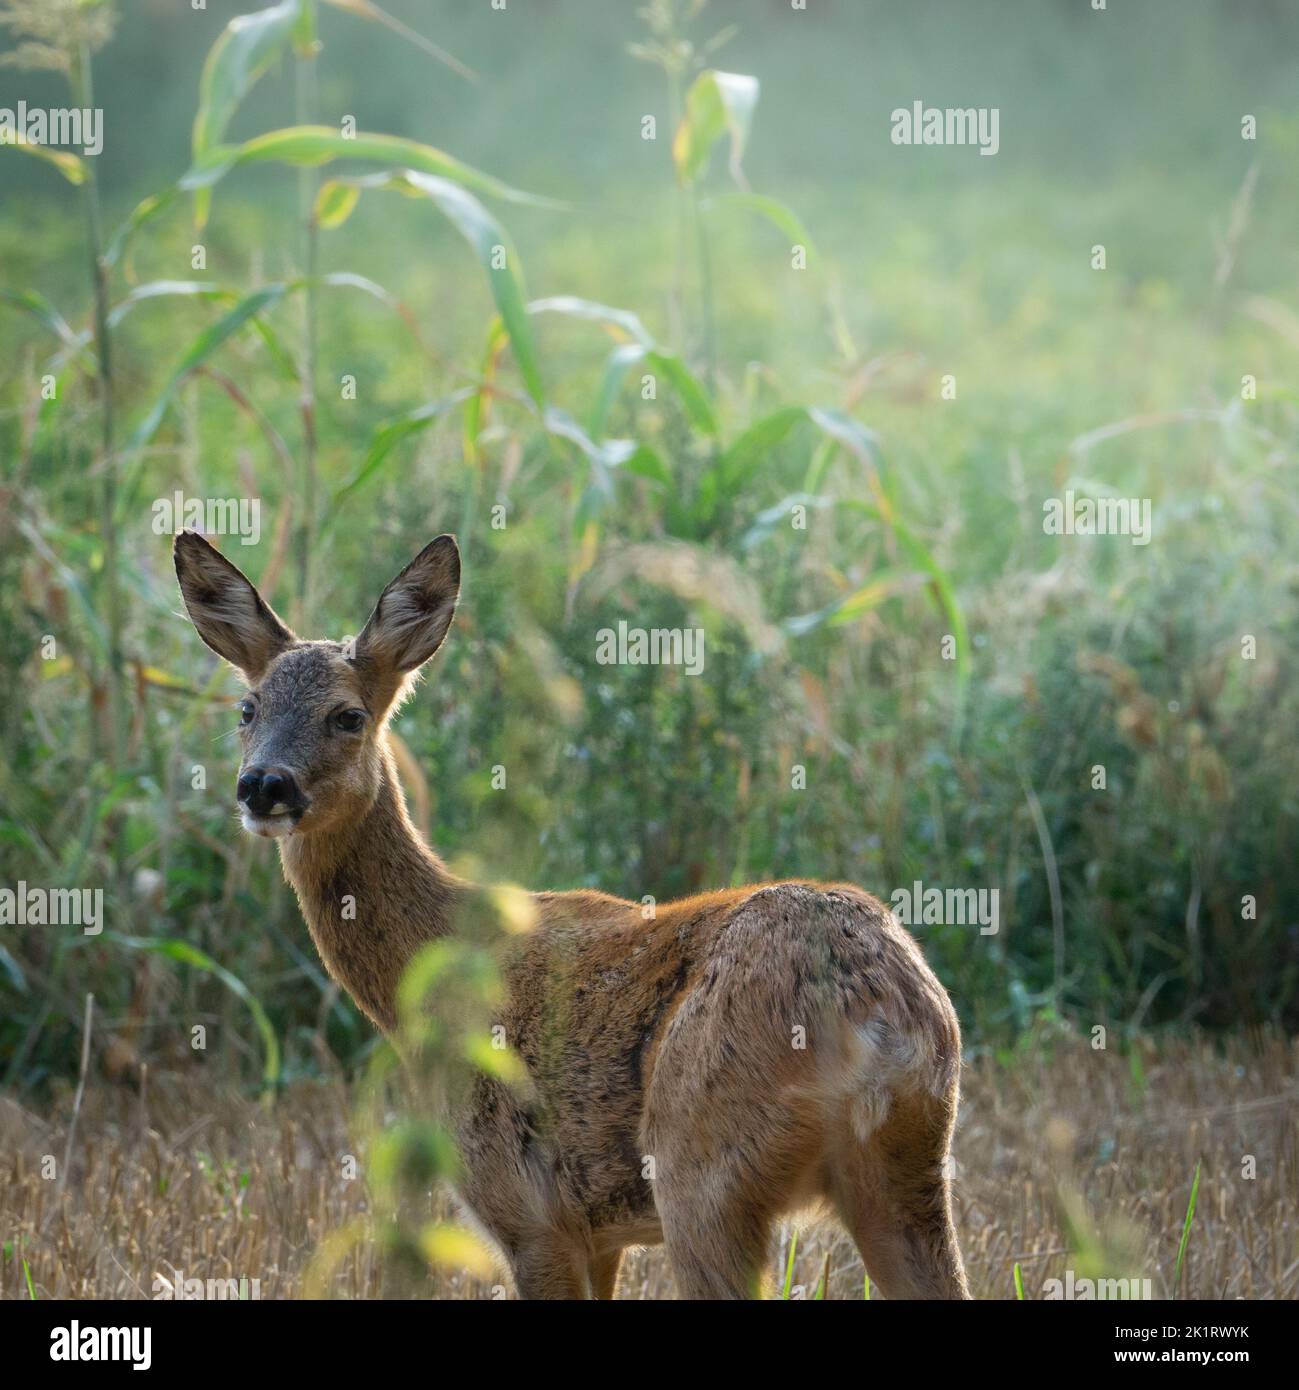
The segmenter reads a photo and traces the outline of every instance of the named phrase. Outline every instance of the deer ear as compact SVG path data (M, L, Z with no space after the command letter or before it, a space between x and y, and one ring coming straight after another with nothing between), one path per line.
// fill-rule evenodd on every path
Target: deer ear
M418 668L438 650L450 628L459 592L460 560L456 539L448 534L435 538L387 585L356 642L356 663L381 683L391 683L388 698L396 694L405 676Z
M296 640L243 573L195 531L184 531L175 537L174 558L179 584L189 617L206 645L240 671L250 684L255 683L275 657Z

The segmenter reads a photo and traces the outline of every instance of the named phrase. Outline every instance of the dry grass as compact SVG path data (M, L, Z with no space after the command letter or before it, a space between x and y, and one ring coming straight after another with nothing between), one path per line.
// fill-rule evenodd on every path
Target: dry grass
M976 1297L1013 1298L1013 1264L1021 1263L1027 1297L1040 1297L1044 1279L1074 1272L1148 1276L1154 1297L1295 1298L1299 1293L1299 1093L1294 1066L1299 1043L1270 1037L1257 1041L1145 1043L1139 1065L1072 1039L1045 1040L1007 1065L984 1057L968 1068L957 1148L958 1223ZM325 1237L368 1211L364 1179L342 1180L345 1155L362 1153L344 1086L317 1082L293 1086L269 1112L254 1103L204 1094L192 1079L176 1077L139 1093L92 1082L78 1122L68 1186L40 1175L43 1154L62 1159L71 1099L49 1121L0 1101L0 1239L0 1298L27 1298L25 1258L36 1297L154 1297L155 1277L257 1278L262 1298L300 1297L311 1256ZM811 1295L829 1254L830 1298L861 1298L863 1270L851 1244L828 1222L800 1230L793 1283ZM335 1262L329 1288L340 1298L380 1295L383 1273L372 1243L362 1238ZM669 1298L673 1281L660 1250L630 1252L618 1290L622 1298ZM430 1297L488 1297L492 1286L455 1272L432 1277ZM1173 1289L1177 1253L1196 1163L1202 1163L1202 1179L1180 1287ZM786 1228L770 1261L774 1284L789 1247ZM1245 1176L1251 1155L1257 1176Z

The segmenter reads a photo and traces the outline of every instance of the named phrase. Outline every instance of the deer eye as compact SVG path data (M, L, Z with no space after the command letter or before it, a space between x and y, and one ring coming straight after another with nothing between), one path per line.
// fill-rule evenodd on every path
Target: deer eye
M335 716L335 723L340 730L351 733L359 731L364 723L365 715L363 711L355 709L343 710Z
M242 700L238 707L240 715L240 726L246 726L251 722L255 712L255 708L251 701L247 700Z

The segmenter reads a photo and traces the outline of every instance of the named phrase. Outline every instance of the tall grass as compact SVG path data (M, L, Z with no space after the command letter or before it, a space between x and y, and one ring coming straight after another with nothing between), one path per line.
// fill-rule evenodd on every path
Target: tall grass
M1294 193L1262 163L1242 203L1247 166L1188 229L1204 261L1094 275L1054 224L1103 219L1128 246L1147 246L1157 191L1123 182L1086 197L1011 174L997 187L873 188L866 239L856 210L803 204L759 176L764 95L714 63L709 23L657 5L674 97L647 173L667 212L643 193L630 223L611 206L556 206L424 141L319 123L358 18L326 5L306 38L311 5L267 9L223 38L197 81L189 165L162 187L115 194L118 229L87 251L55 214L35 258L36 208L6 226L6 438L0 579L4 767L0 769L0 882L109 883L111 932L77 941L32 928L0 936L0 1075L31 1093L77 1072L82 999L94 992L114 1067L196 1066L174 1020L204 1017L230 1039L219 1064L259 1088L267 1054L253 998L282 1048L281 1082L369 1056L372 1035L322 974L272 859L230 830L229 684L178 622L165 538L152 530L151 502L172 492L260 497L273 521L249 566L275 602L311 613L312 635L355 631L392 565L435 529L459 530L467 578L464 612L437 675L397 726L438 845L536 887L592 885L640 898L780 875L851 877L883 895L912 883L999 888L1002 930L921 929L925 946L960 1006L972 1045L1003 1057L1101 1025L1121 1041L1155 1025L1293 1023L1299 974L1286 904L1295 897L1293 508L1295 336L1287 315L1282 226ZM1157 540L1062 544L1042 532L1041 501L1071 487L1153 497ZM706 675L593 664L594 631L617 621L707 630ZM276 61L302 72L300 124L250 131L255 95L297 82ZM115 651L120 650L122 758L111 776L102 753ZM1232 258L1219 275L1207 221L1231 229ZM1239 398L1242 361L1265 387L1255 401ZM98 268L90 294L68 268L90 255ZM955 362L958 399L939 400L938 378ZM303 178L286 201L263 175ZM200 239L209 268L179 279ZM58 399L39 401L39 378L53 373ZM694 213L711 247L704 277Z

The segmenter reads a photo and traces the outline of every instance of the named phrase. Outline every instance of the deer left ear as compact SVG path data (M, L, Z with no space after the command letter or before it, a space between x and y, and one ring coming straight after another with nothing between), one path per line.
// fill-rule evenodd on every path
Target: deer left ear
M356 663L377 677L394 681L393 694L403 679L435 654L449 631L458 598L460 581L460 556L455 538L447 533L434 539L387 585L356 642Z
M188 613L200 637L213 651L236 667L250 684L255 684L272 660L296 640L291 630L282 622L243 573L195 531L185 531L177 535L174 545L174 559L179 584Z

